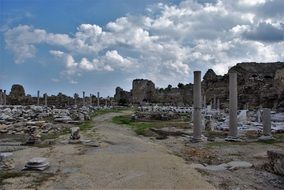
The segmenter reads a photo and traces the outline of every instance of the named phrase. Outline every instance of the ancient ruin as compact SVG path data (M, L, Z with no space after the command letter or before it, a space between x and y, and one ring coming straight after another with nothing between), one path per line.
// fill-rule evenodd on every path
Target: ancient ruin
M256 108L260 106L269 108L280 109L283 107L284 101L284 97L283 93L284 87L283 75L284 69L284 62L266 63L258 63L253 62L249 63L239 63L230 69L228 73L234 72L238 73L238 109L247 108ZM114 97L117 102L131 103L134 104L157 103L165 105L172 105L179 106L192 105L193 101L193 84L181 84L175 88L170 86L166 88L155 89L155 84L148 80L138 79L133 81L132 88L130 92L125 91L119 87L116 90ZM230 75L226 74L223 76L216 75L212 69L209 69L205 74L202 81L202 95L206 100L206 105L210 105L212 101L212 108L218 104L220 108L228 107L229 91L228 84Z
M192 176L188 174L182 175L189 167L190 173L203 172L202 178L206 179L210 188L228 189L225 183L231 188L274 189L281 189L283 185L283 144L284 122L284 100L283 63L240 63L230 69L227 75L221 76L216 75L212 69L207 70L201 82L202 72L198 71L193 71L193 84L179 84L176 89L170 85L164 89L157 88L151 80L137 79L132 82L132 90L128 92L119 87L116 88L114 98L110 97L103 98L98 91L96 96L90 93L89 98L83 90L81 98L77 92L71 97L59 92L57 96L37 91L34 97L25 93L24 87L18 84L13 85L9 94L0 89L0 168L2 172L15 173L20 176L15 179L30 176L24 171L28 170L33 173L27 180L32 184L44 175L65 178L66 174L73 177L78 185L80 180L104 182L100 177L111 171L112 176L121 177L115 173L133 170L135 175L146 167L145 174L151 169L151 173L171 173L174 165L174 173L180 179L187 179L182 183L187 183ZM49 188L57 188L62 186L55 180L47 179ZM18 181L6 182L12 178L3 179L6 189ZM172 180L172 176L162 176L162 178L153 177L159 182L163 179ZM86 182L87 187L94 188L93 183ZM70 187L70 182L63 181L64 185ZM275 181L272 186L270 181Z

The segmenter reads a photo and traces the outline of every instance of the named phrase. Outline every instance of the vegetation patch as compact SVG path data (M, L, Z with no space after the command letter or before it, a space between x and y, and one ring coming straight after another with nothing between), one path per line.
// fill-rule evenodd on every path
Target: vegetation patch
M62 131L58 132L50 133L46 133L41 135L41 140L44 140L42 141L49 139L55 139L62 135L65 135L70 133L70 129L68 128L64 128Z
M141 135L145 135L147 130L152 127L154 127L153 123L147 122L138 122L131 120L131 116L130 115L126 115L124 116L117 116L113 117L112 122L116 124L123 125L124 125L133 129L137 133L135 134Z
M80 131L84 131L88 130L92 128L92 122L93 121L89 120L84 122L80 124L79 125Z
M35 175L37 176L31 175L35 177L34 178L31 183L31 185L27 188L34 188L36 189L41 186L44 182L48 181L48 179L55 176L55 174L51 173L40 173L40 175Z
M4 184L4 182L2 182L6 179L13 178L21 177L23 174L24 173L16 172L11 172L5 171L1 171L0 174L0 186Z

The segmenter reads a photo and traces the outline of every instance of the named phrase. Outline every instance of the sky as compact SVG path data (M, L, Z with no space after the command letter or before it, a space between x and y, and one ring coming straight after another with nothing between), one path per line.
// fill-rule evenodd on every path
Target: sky
M132 80L138 78L150 79L159 87L165 87L169 84L175 86L179 83L189 83L193 81L193 71L201 70L203 74L211 67L217 74L226 74L229 68L240 62L269 62L284 61L284 0L135 0L0 0L0 89L6 89L9 94L12 84L22 84L27 94L36 95L37 89L43 93L54 94L61 92L70 95L84 91L88 94L95 94L99 91L102 96L113 96L118 85L126 90L131 90Z

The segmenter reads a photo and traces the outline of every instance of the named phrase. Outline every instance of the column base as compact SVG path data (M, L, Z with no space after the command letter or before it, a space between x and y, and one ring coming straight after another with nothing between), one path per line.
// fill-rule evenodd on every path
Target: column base
M272 135L267 135L269 136L262 135L262 136L257 139L263 141L271 140L275 140L275 137L274 139Z
M225 138L225 141L236 142L241 142L241 140L237 135L236 137L232 136L229 136Z

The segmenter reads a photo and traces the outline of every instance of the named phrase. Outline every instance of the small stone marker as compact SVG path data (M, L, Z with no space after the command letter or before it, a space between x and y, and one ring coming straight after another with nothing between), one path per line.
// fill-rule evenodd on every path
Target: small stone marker
M9 170L14 168L15 166L15 164L13 158L12 159L13 153L7 152L2 152L4 153L0 153L0 171L3 170Z
M78 127L72 127L71 130L71 134L69 140L69 142L70 144L81 143L80 138L80 128Z
M36 157L31 159L26 163L26 164L24 168L24 170L37 170L42 171L48 168L49 166L49 162L47 162L47 159L43 157Z

